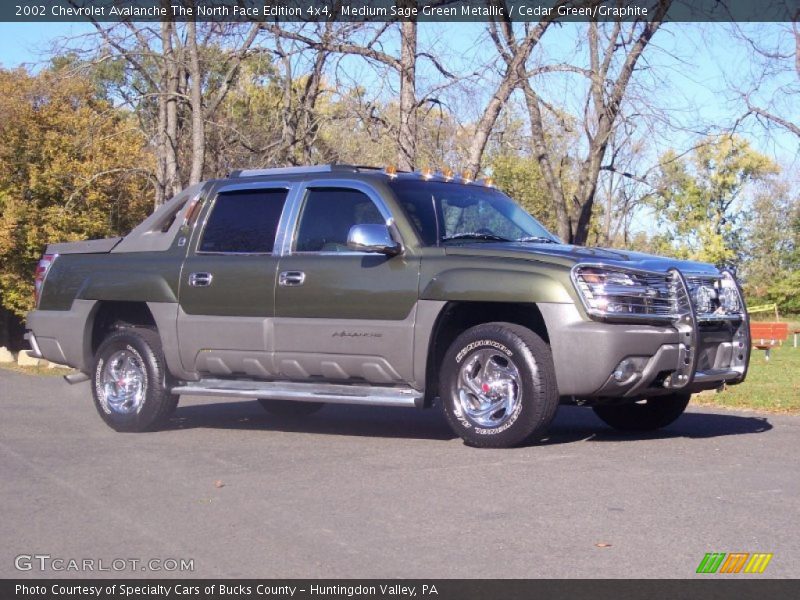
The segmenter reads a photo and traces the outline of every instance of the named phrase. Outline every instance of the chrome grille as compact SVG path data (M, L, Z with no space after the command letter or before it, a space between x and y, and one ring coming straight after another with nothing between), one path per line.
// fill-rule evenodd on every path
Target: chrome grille
M597 264L579 264L573 269L572 276L589 313L605 319L647 318L676 320L689 313L700 322L710 322L742 318L741 310L730 309L731 286L722 281L726 275L699 273L679 274L679 283L675 278L676 271L673 269L666 273L633 270Z
M637 311L640 314L668 317L676 314L676 305L673 291L671 285L670 277L666 274L656 274L642 273L635 276L640 280L642 284L648 288L648 294L643 298L638 298L641 310Z

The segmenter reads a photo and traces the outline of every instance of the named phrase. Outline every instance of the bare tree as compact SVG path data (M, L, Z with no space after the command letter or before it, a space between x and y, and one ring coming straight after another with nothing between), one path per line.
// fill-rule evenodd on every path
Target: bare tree
M417 72L420 58L428 60L436 71L447 80L453 81L457 78L446 69L433 53L418 48L417 23L414 19L398 23L390 22L376 24L364 23L346 23L334 28L309 33L290 24L266 24L268 31L281 38L304 43L307 47L317 51L340 55L357 56L395 76L399 82L399 107L396 123L385 123L395 139L397 150L397 167L402 170L413 170L417 165L417 145L418 111L421 106L436 100L428 94L419 95L417 85ZM384 49L384 39L394 33L399 36L399 54L393 54ZM417 5L413 0L402 0L409 5Z
M275 154L277 163L304 164L313 163L314 145L318 135L321 120L317 110L318 103L325 91L324 79L325 69L331 54L325 43L316 48L309 48L304 44L289 40L294 47L286 49L281 36L275 36L273 52L282 68L281 76L283 89L281 110L282 116L281 143ZM317 28L316 36L322 40L329 40L334 34L335 23L327 22L314 24ZM311 51L311 57L307 61L306 69L299 74L295 59L303 55L305 51Z
M750 50L753 75L752 80L743 86L739 84L734 86L746 107L746 111L740 120L753 118L768 129L774 125L800 138L800 122L797 118L796 108L800 97L800 8L795 13L792 22L772 29L773 33L777 29L778 35L761 36L751 27L735 26L735 35Z
M468 154L465 170L474 178L479 173L484 153L491 134L499 116L512 94L522 83L525 78L525 66L533 51L553 21L553 16L536 23L524 23L522 37L518 40L509 17L500 21L490 20L488 27L490 37L505 66L494 91L475 126L471 144L468 149ZM492 4L499 6L505 4L504 0L491 0ZM559 2L560 5L568 2Z
M587 26L587 37L589 54L588 69L570 65L546 65L520 76L531 123L532 146L556 209L559 236L567 242L582 245L587 241L602 162L620 117L627 90L643 52L660 26L671 4L671 0L658 0L650 20L632 23L626 26L620 21L605 23L590 22ZM577 181L573 191L566 193L561 179L557 177L554 163L557 158L550 149L542 114L549 106L536 88L535 75L555 71L571 71L585 76L588 80L582 120L585 153L577 162Z
M156 206L188 184L193 184L203 179L206 161L206 125L220 107L238 74L243 60L248 56L261 29L261 24L175 22L165 19L156 30L152 24L127 21L119 23L103 23L91 20L101 43L94 47L95 56L89 56L90 62L119 58L123 59L129 73L122 96L140 117L144 130L150 131L156 158ZM208 77L213 68L216 74L212 85ZM183 142L186 138L191 140L187 148Z

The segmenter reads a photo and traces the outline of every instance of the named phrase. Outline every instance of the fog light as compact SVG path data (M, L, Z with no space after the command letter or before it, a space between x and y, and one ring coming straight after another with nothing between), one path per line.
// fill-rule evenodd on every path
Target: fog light
M612 374L613 379L619 383L628 383L639 373L639 367L636 361L627 357L619 363Z

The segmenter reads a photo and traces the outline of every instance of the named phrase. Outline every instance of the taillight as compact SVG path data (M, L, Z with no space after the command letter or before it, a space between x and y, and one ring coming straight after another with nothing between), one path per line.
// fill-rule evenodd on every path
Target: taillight
M44 254L38 263L35 272L35 291L34 289L35 305L38 307L43 285L48 272L58 255L59 254Z

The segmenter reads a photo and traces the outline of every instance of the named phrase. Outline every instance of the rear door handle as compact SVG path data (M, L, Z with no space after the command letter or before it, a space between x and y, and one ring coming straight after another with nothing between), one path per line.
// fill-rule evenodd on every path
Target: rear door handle
M306 276L304 272L300 271L284 271L279 274L279 285L286 287L299 286L303 284Z
M213 280L213 274L206 272L196 272L190 274L189 279L189 285L195 287L206 287L210 286Z

